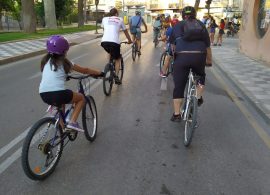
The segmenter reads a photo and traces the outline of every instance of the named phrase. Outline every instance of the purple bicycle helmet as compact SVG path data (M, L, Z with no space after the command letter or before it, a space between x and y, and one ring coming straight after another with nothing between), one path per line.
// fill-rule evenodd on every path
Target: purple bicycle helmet
M47 49L48 53L54 54L63 55L69 50L69 44L67 40L63 36L59 35L52 35L52 36L48 38L47 43Z

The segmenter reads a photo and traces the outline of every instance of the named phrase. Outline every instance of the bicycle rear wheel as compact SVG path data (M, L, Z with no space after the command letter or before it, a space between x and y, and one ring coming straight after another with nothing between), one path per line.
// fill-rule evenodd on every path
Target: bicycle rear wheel
M137 52L137 46L136 41L134 44L133 42L132 49L132 57L133 61L135 61Z
M122 82L124 71L124 62L122 56L121 57L121 61L119 71L117 76L118 76L120 81Z
M191 98L188 105L185 106L187 106L186 111L187 109L187 117L185 123L184 140L184 144L187 148L189 146L192 140L193 133L197 123L197 98L195 96L191 96Z
M105 95L108 96L112 93L111 92L113 84L114 79L113 70L111 70L109 62L105 67L104 71L104 75L105 75L103 79L103 90Z
M85 135L87 140L88 140L91 142L92 142L96 139L97 131L97 124L98 122L96 105L93 97L91 96L87 96L86 99L86 103L82 111L82 122Z
M28 133L24 141L22 151L22 158L21 156L23 170L28 177L33 180L42 180L48 177L54 170L60 159L63 149L62 130L58 124L55 128L56 118L47 117L41 119L35 123Z

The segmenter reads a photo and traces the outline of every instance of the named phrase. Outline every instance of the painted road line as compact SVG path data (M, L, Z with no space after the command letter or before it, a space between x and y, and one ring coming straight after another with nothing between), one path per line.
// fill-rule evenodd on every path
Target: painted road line
M233 91L229 89L226 85L224 80L220 77L216 71L217 70L211 69L212 72L225 90L226 90L228 94L238 107L243 114L259 136L263 141L268 148L270 149L270 137L268 133L260 126L256 120L243 104L240 101Z
M26 137L27 134L31 127L28 128L22 133L14 139L8 144L2 148L0 150L0 158L8 151L16 145L22 140Z
M43 73L39 72L37 73L32 76L27 79L29 80L34 79L41 76L42 74Z
M4 172L7 168L21 156L22 148L21 146L18 150L9 157L2 163L0 165L0 174Z
M166 91L167 89L167 78L163 78L162 77L161 82L160 90Z

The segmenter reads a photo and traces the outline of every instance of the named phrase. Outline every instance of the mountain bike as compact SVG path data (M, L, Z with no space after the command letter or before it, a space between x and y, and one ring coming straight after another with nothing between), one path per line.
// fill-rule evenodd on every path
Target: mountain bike
M140 56L138 48L137 39L136 37L132 45L132 58L134 62L138 53L138 56Z
M118 75L115 71L115 61L111 56L109 62L110 63L107 63L104 69L104 75L105 75L103 79L103 89L104 93L106 96L110 96L113 85L115 81L115 77L118 76L119 80L122 82L124 71L124 63L122 55L120 56L121 60ZM129 42L121 42L120 45L122 44L126 44Z
M138 58L141 54L139 50L142 48L139 48L137 41L138 43L138 39L136 35L132 45L132 58L134 62L138 53ZM145 31L141 31L142 34L147 32Z
M182 108L182 118L185 122L184 139L184 144L187 148L190 145L195 128L197 128L197 120L198 106L197 91L197 87L198 81L200 77L194 75L191 69L190 70L188 80L185 90L185 94L184 101Z
M169 51L167 48L162 54L160 60L160 72L163 72L163 68L165 61L166 57L169 56L170 56ZM173 73L173 68L174 58L175 57L171 56L168 68L167 67L167 72L165 72L163 73L167 76L166 77L170 76L168 75Z
M43 180L53 173L60 159L64 148L69 141L74 141L77 137L78 131L67 129L66 127L68 123L67 119L74 109L73 105L66 109L61 106L57 107L50 105L46 111L51 115L40 119L32 126L24 141L22 149L22 156L21 160L23 169L26 175L33 180ZM78 91L84 95L86 102L82 110L82 123L86 139L92 142L96 139L97 133L97 126L98 122L96 105L94 99L91 95L86 95L86 89L90 90L90 75L76 75L72 76L70 75L68 79L78 79Z

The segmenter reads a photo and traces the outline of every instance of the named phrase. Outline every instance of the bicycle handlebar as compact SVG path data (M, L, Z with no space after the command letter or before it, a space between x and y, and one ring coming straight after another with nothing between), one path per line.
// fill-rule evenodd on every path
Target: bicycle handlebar
M90 75L68 75L66 79L66 81L71 80L69 79L81 80L86 78L91 77L95 79L98 79L99 77L100 76Z
M128 41L124 41L120 42L120 46L122 44L128 44Z

